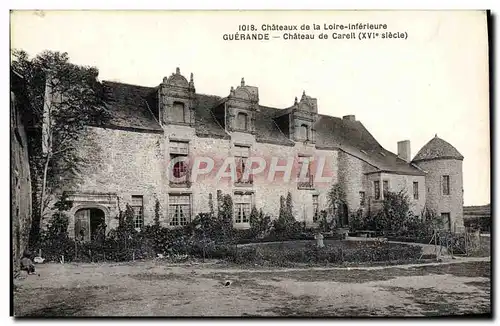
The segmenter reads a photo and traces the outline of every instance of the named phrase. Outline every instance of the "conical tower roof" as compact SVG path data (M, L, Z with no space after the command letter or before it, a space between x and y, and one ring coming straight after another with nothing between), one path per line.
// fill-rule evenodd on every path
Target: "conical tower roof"
M430 140L427 144L423 146L414 158L413 162L428 160L439 159L452 159L463 160L464 157L459 153L457 149L447 142L436 135L433 139Z

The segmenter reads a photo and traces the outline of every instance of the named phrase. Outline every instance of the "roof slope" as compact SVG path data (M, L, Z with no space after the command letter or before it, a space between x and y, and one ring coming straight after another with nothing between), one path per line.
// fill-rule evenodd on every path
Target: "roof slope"
M463 160L463 156L459 153L457 149L447 142L440 138L436 136L432 139L426 144L422 147L413 160L414 162L427 160L440 159L452 159Z
M478 215L487 216L491 216L491 208L490 204L486 204L488 205L476 206L465 206L463 207L463 211L464 217L469 216L474 216Z
M348 120L319 114L314 127L316 131L316 147L326 149L340 149L365 161L382 171L419 175L425 175L421 170L401 159L395 154L383 148L364 126L361 122ZM110 124L115 127L156 132L164 132L158 120L157 87L146 87L106 81L103 83L106 95L106 102L112 116ZM217 106L224 100L220 96L196 94L195 109L195 124L196 134L201 137L229 138L228 134L217 121L211 109ZM260 142L290 146L295 145L279 127L274 118L282 115L290 109L281 109L264 106L259 106L259 111L256 115L255 124L255 139Z
M156 94L156 88L146 87L113 82L105 81L103 83L107 107L111 115L110 124L112 126L126 128L130 128L149 131L156 131L161 132L163 130L154 115L156 107L149 107Z

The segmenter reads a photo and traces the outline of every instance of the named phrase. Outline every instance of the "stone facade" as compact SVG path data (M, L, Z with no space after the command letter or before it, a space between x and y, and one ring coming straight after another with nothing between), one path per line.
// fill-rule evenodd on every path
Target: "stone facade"
M417 163L421 168L427 172L425 179L426 192L428 197L426 206L439 216L443 214L449 214L450 221L443 220L443 227L456 231L464 227L463 216L463 186L462 161L453 159L445 159L441 160L436 160L424 161ZM444 192L443 176L449 176L449 192ZM446 219L446 215L442 217Z
M19 264L23 251L27 249L31 224L32 204L31 200L32 196L27 137L21 116L24 109L20 104L19 97L23 95L23 79L17 74L11 71L11 82L10 131L11 189L11 223L12 245L12 262L14 271L19 270Z
M305 93L288 108L280 109L266 107L259 104L258 87L246 85L243 79L237 88L231 87L226 98L196 93L192 73L189 82L178 70L155 88L105 82L109 98L109 107L115 116L107 128L89 127L81 142L81 154L90 163L82 169L82 179L79 185L69 193L74 204L70 215L75 216L80 212L94 208L102 211L108 231L116 226L118 213L128 204L137 208L139 219L144 219L138 226L153 223L156 203L160 203L160 221L165 226L178 226L202 212L208 212L210 193L215 201L218 190L231 195L235 203L244 203L235 207L235 228L249 228L248 220L236 217L249 215L236 210L254 206L275 217L279 215L280 198L292 194L293 212L297 220L313 227L315 211L328 210L327 194L333 184L340 184L345 192L348 211L352 212L362 209L365 215L377 210L383 198L382 184L387 180L390 191L407 190L414 213L420 214L427 202L432 205L450 205L436 196L424 171L428 168L432 179L434 169L424 164L421 168L409 161L409 140L399 146L406 156L392 153L382 147L353 115L337 118L318 114L318 101ZM252 180L234 180L228 177L217 179L228 158L238 159L236 169L256 168L251 163L255 157L266 162L266 168L253 176ZM288 159L292 159L291 181L284 181L284 172L278 172L270 179L270 165L287 166ZM215 168L209 173L197 173L194 167L206 164L204 157L212 160ZM374 181L380 181L381 198L375 198ZM295 180L308 161L310 167L300 180ZM74 221L70 221L70 234L75 235ZM324 167L318 176L319 166ZM451 210L453 216L460 213Z

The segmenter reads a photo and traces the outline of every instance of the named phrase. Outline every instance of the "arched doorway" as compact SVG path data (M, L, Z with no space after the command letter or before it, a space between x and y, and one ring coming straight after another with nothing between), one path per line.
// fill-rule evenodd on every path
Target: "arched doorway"
M339 212L338 210L339 217L338 215L339 221L339 226L343 228L348 227L349 225L349 213L347 204L343 203L342 202L339 206Z
M75 239L82 241L88 241L96 239L99 237L104 235L106 226L105 223L105 215L104 211L98 208L83 208L76 211L75 216Z

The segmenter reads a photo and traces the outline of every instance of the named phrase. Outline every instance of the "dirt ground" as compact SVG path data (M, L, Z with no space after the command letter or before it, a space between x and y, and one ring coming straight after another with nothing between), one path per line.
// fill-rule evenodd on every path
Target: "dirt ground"
M16 317L55 316L305 316L309 317L418 316L443 316L469 314L491 314L490 296L491 278L489 258L460 258L437 264L355 268L243 269L213 262L177 264L168 264L162 261L137 261L132 263L100 264L48 264L38 265L37 275L14 280L14 313Z

